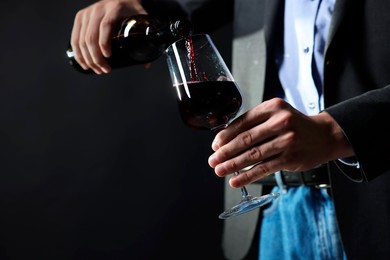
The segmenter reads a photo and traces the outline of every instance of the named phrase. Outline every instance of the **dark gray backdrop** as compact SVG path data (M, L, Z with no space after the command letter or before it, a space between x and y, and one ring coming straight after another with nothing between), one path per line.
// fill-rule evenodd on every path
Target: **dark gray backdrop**
M58 1L2 0L0 19L0 193L0 259L120 259L221 259L220 243L222 221L216 217L222 211L223 189L222 179L216 177L207 164L213 134L187 129L180 120L164 58L160 58L147 70L140 66L117 70L110 75L98 76L86 76L75 71L68 65L65 54L75 13L94 1ZM230 45L222 40L230 31L229 25L212 34L213 39L229 64Z

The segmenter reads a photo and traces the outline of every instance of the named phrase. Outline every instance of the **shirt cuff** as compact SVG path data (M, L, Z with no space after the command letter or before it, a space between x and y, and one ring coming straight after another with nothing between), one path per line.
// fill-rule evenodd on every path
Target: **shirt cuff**
M360 164L356 158L357 157L349 157L340 159L337 160L344 164L348 166L354 167L358 169L360 168Z

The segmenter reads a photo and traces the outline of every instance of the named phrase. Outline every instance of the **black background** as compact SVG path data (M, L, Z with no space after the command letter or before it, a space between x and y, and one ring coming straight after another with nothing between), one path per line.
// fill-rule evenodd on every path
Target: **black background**
M223 180L215 176L206 161L211 152L212 133L188 129L180 120L164 57L155 61L149 70L140 66L115 70L110 75L94 76L81 74L68 65L65 54L75 13L94 1L58 1L2 0L0 19L0 208L0 259L209 259L222 259L220 246L222 222L216 217L223 209ZM228 25L211 35L224 58L229 62L230 46L222 39L231 31Z

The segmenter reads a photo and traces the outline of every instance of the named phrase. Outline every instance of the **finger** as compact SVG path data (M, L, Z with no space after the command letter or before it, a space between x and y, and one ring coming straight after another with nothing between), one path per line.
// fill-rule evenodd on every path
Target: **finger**
M238 155L243 153L248 154L249 157L252 158L252 162L257 162L260 160L264 159L262 155L262 151L256 148L261 144L267 144L268 141L270 145L272 140L277 137L280 126L275 122L268 120L240 134L218 149L214 154L209 157L209 166L214 167Z
M225 129L219 132L215 137L212 144L212 149L215 151L230 141L234 138L239 134L253 127L258 124L260 124L268 118L268 113L265 114L262 110L261 104L248 111L236 119Z
M231 140L240 133L241 133L251 128L268 120L272 115L277 113L289 106L286 102L279 98L273 98L273 99L265 101L255 107L239 117L235 120L225 129L217 134L212 144L212 149L215 151L225 144Z
M248 126L255 126L245 131L238 130L236 136L231 137L229 132L222 133L220 137L222 141L218 144L219 148L216 151L209 159L210 166L213 167L242 153L246 150L250 149L256 144L268 142L275 138L280 137L291 131L292 114L290 110L286 108L285 102L279 99L275 99L270 102L264 102L262 106L258 106L240 120L244 123L238 123L238 125L242 125L242 127L239 126L235 129L244 129ZM249 121L246 123L243 121ZM230 131L236 131L234 129Z
M111 42L114 35L113 32L114 24L114 20L111 16L106 14L101 20L97 21L100 25L97 31L93 31L98 37L96 44L93 49L93 59L95 63L99 65L99 66L105 73L109 73L111 71L111 67L107 61L107 60L112 54L112 47Z
M257 145L237 156L220 164L215 167L215 171L216 175L222 177L252 166L257 164L260 162L264 162L268 160L278 154L283 153L283 147L277 138L273 140L266 142L260 145Z
M114 19L110 15L106 15L101 21L99 31L100 29L99 38L99 45L103 56L107 58L111 56L112 52L111 47L111 40L114 35L113 33L113 29L115 25Z
M81 11L76 14L76 15L73 26L71 36L71 44L75 59L80 66L85 70L89 69L83 57L79 46L80 38L82 23L82 15Z
M279 161L280 155L276 155L267 160L257 164L249 170L241 172L237 175L233 176L229 179L229 185L234 188L238 188L249 184L252 183L272 174L281 169L279 166Z
M93 24L90 23L90 19L91 15L90 13L88 14L84 14L82 18L82 26L80 31L79 42L80 50L83 57L87 66L93 70L96 74L100 74L103 72L100 68L93 60L90 50L93 40L93 36L91 36L91 31L93 31Z
M105 73L109 73L110 69L111 69L109 65L103 55L103 51L102 51L100 42L101 34L101 26L104 20L104 14L103 10L96 8L91 15L89 22L92 25L97 25L95 26L89 26L89 27L86 33L86 39L89 53L91 57L94 66L98 68ZM110 42L112 37L111 35L108 35L106 41Z
M133 3L128 7L118 3L114 2L109 2L104 9L104 16L100 22L99 31L99 37L98 41L101 53L106 58L111 57L112 53L112 47L111 43L112 38L115 34L114 30L118 28L121 22L126 18L131 16L135 14L147 14L141 5L137 3ZM103 60L99 60L99 64L103 68L110 69L109 65L104 58Z

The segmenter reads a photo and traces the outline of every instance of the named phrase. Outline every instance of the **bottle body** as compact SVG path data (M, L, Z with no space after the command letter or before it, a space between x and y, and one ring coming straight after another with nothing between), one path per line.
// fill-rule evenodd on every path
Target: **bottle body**
M187 20L179 20L164 24L155 18L148 15L135 15L125 20L122 25L117 35L112 38L111 42L112 56L106 59L111 68L113 69L140 64L150 63L160 57L168 46L177 40L181 38L190 36L191 32L192 32L191 25ZM75 59L70 43L67 52L66 50L69 62L74 68L84 73L93 73L92 69L88 70L82 69Z

